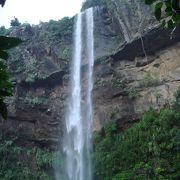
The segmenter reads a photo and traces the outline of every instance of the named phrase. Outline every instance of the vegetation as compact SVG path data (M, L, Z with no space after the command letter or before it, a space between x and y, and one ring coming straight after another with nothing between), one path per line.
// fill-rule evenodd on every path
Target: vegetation
M94 86L97 87L104 87L108 85L108 81L101 78L96 78L94 82Z
M55 158L54 154L48 150L44 150L36 147L27 149L27 148L17 145L16 142L20 140L16 137L17 138L9 138L9 139L5 136L1 134L0 139L0 179L3 180L25 180L23 179L30 180L49 180L53 179L46 173L46 170L52 168L52 165Z
M5 120L7 117L7 108L5 103L4 102L5 97L13 95L12 94L13 87L11 82L10 81L10 77L6 61L7 60L9 56L6 50L10 49L16 46L22 42L20 39L10 37L0 36L0 114Z
M60 37L61 39L65 39L65 38L70 36L71 37L72 37L73 31L73 24L74 18L65 17L63 18L62 19L58 21L50 20L48 24L50 32L52 32L52 36L53 35Z
M108 120L112 120L119 112L120 114L120 111L118 107L114 107L116 108L112 108L112 110L106 113L106 117Z
M42 97L34 97L26 96L28 97L24 97L26 98L24 99L26 103L32 104L33 106L40 105L44 104L44 105L48 104L48 98Z
M1 26L0 29L0 36L6 36L8 33L9 32L8 29L5 28L5 26Z
M180 175L179 159L180 161L179 144L180 141L179 136L180 132L179 128L180 114L180 89L176 92L175 98L176 98L171 109L164 108L159 111L152 109L146 112L142 118L139 122L135 124L125 132L119 132L116 123L106 125L103 129L101 133L95 134L94 139L94 175L96 180L133 180L131 179L138 180L146 179L157 180L174 180L179 179Z
M11 20L11 23L10 23L12 27L20 26L21 24L17 18L15 16L13 20Z
M103 5L105 4L105 0L85 0L82 5L81 11L82 11L91 7L93 7Z
M18 45L22 42L20 39L11 37L0 36L0 114L5 120L7 117L7 108L5 102L4 104L4 100L7 96L11 96L12 94L13 87L11 82L10 81L10 77L6 61L7 60L9 56L7 52L7 50L8 50ZM2 31L4 36L6 33L6 29L3 27L1 27L1 33ZM5 0L1 0L0 3L2 6L3 7L5 3Z
M37 78L37 74L30 73L32 74L29 73L26 78L25 81L26 82L31 83L35 82L35 81Z
M172 28L180 24L180 4L179 0L165 0L167 1L161 0L145 0L145 3L149 5L153 5L154 9L154 13L157 20L159 21L164 25L169 26L167 27Z
M142 87L147 87L156 86L161 84L161 81L157 78L153 76L152 76L150 72L147 72L143 77L143 79L139 81L139 86Z
M70 59L72 55L72 49L70 48L65 48L62 53L62 56L61 57L66 60L70 60Z
M126 83L124 79L121 79L114 74L113 75L113 76L111 80L111 85L112 87L125 88L126 87Z
M133 100L139 97L140 95L140 94L137 88L133 87L131 87L128 92L128 97Z

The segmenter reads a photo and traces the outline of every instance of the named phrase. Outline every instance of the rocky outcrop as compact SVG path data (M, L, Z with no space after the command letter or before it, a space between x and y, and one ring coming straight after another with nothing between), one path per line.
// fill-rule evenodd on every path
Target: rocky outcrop
M107 8L109 15L110 13L111 21L113 22L114 26L119 33L120 34L121 34L126 42L129 42L138 37L146 32L150 29L158 24L153 15L152 10L150 6L146 6L143 1L139 0L106 0Z
M132 6L123 5L121 13L125 13L123 17L133 18L131 20L127 19L120 22L118 12L115 8L115 14L109 15L109 11L104 8L96 8L95 13L95 53L96 58L94 70L94 88L93 92L94 112L94 131L99 131L106 122L116 122L122 131L138 120L141 115L150 107L158 109L163 106L170 106L173 99L173 94L180 84L180 65L179 61L180 53L180 41L179 27L178 26L171 38L170 31L156 26L152 28L156 24L152 18L148 18L149 21L145 22L148 12L146 7L140 7L139 0L133 8L133 1L128 1ZM23 137L23 144L32 146L36 145L49 147L54 149L60 144L63 133L65 119L66 107L69 91L68 85L69 79L69 74L70 56L67 54L72 47L72 34L64 38L56 31L52 31L49 23L42 23L41 25L33 27L30 26L17 28L12 31L11 35L23 38L26 42L11 52L12 57L9 64L13 77L13 81L15 85L15 90L14 97L7 100L9 110L8 121L3 124L0 124L0 128L11 134L19 134ZM123 30L122 23L123 22L129 35L128 40ZM142 10L133 15L137 11L131 11L136 6ZM86 64L82 64L82 72L86 70ZM143 12L147 15L143 17L139 12ZM148 23L149 25L143 32L142 30ZM139 23L141 28L138 31ZM139 19L135 21L137 15Z
M2 124L0 124L0 128L12 135L23 137L23 144L26 146L45 146L55 149L62 139L58 138L63 135L64 119L66 100L65 102L68 92L68 82L69 60L71 56L70 49L72 45L72 32L69 32L68 37L64 36L62 38L59 29L54 30L50 23L42 23L37 26L24 25L21 27L17 27L10 32L10 36L18 37L24 40L24 43L20 46L10 51L11 57L9 61L9 66L13 77L12 81L15 86L14 91L14 97L7 99L8 109L8 120Z
M179 50L180 46L179 42L172 45L167 48L156 51L153 56L142 57L140 56L136 56L133 61L128 60L121 58L118 60L117 58L113 60L106 64L102 65L103 64L96 65L95 70L96 73L95 78L94 97L95 111L94 130L99 131L105 123L110 122L118 122L120 130L124 130L139 119L145 111L152 107L158 110L162 107L170 107L174 98L173 94L174 94L180 85L180 62L179 64L180 56L180 52ZM99 73L99 69L109 69L109 75L104 70L104 75ZM139 64L137 67L137 62L147 62L139 67ZM152 60L149 63L148 59Z

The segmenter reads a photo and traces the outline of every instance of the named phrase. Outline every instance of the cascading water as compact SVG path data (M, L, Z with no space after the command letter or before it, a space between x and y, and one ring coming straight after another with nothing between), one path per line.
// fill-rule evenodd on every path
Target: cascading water
M75 41L74 50L73 64L71 82L71 97L70 99L68 113L66 119L66 139L64 143L64 150L66 154L67 158L66 163L67 175L69 180L83 180L83 171L81 170L83 167L83 132L81 112L81 88L80 83L81 79L80 76L80 72L82 53L82 13L79 13L77 16L75 31L74 36Z
M64 141L63 146L64 151L66 155L66 180L92 180L91 159L91 149L92 127L93 112L92 103L92 99L91 94L93 86L93 73L94 55L93 24L93 9L91 8L82 13L79 13L76 18L75 30L74 37L74 54L73 59L71 79L71 94L67 113L66 120L66 129ZM87 63L86 80L86 88L83 88L81 76L81 68L82 58L84 54ZM84 96L81 95L83 90ZM84 32L85 36L82 36ZM83 37L87 37L84 40ZM86 26L86 28L82 27Z
M87 95L85 100L86 104L86 114L83 116L86 121L84 129L85 137L86 138L85 141L84 153L86 157L86 171L85 175L87 177L83 179L90 180L92 179L91 160L91 148L92 142L91 144L92 134L92 129L93 117L92 98L93 80L93 75L94 57L94 40L93 31L94 27L93 18L93 9L91 8L86 11L86 38L87 56L88 69L87 74L87 86L86 95Z

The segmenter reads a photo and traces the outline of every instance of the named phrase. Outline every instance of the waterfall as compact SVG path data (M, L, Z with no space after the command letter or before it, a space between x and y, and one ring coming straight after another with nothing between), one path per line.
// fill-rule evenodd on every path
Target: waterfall
M66 165L68 180L83 180L83 171L80 169L83 169L83 143L84 145L82 121L81 112L81 90L80 83L81 79L80 74L81 65L82 51L82 36L81 38L82 32L82 13L79 13L77 16L75 31L74 36L75 43L74 46L74 54L72 67L71 88L71 94L66 121L66 137L67 135L64 145L64 150L67 156Z
M93 116L92 99L93 81L93 75L94 57L94 42L93 31L94 27L93 18L93 9L91 8L86 11L86 23L87 23L86 27L87 37L86 35L87 51L88 66L87 85L87 89L86 94L87 92L86 106L87 106L86 111L86 120L87 124L85 128L86 139L85 154L87 158L86 169L86 176L86 177L88 177L83 179L90 180L92 179L91 164L91 148L92 142L91 144L92 134L92 130Z
M66 155L66 180L92 180L91 159L91 153L92 123L93 115L92 100L93 76L94 54L93 24L93 9L91 8L84 12L77 15L76 19L74 37L74 51L72 67L71 80L71 86L69 103L66 118L66 129L64 141L63 146L64 151ZM85 74L81 74L81 66L84 55L85 55L86 65L87 71L85 71L86 75L86 85L82 84L82 78ZM60 179L56 177L57 180L61 180Z

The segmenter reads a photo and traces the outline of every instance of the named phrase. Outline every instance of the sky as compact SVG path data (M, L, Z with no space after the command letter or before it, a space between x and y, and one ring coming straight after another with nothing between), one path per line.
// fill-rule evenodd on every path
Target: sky
M16 16L21 23L27 22L31 24L37 24L41 21L43 22L47 22L51 19L55 20L59 20L65 16L67 16L71 17L80 11L82 3L85 0L6 0L6 2L3 8L0 7L0 26L5 26L8 28L10 25L10 21L15 18Z

